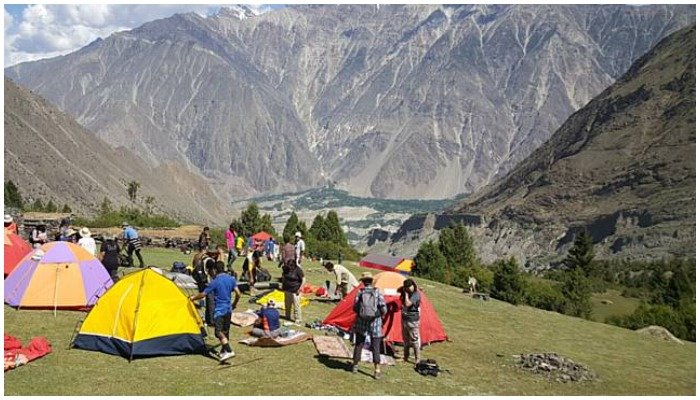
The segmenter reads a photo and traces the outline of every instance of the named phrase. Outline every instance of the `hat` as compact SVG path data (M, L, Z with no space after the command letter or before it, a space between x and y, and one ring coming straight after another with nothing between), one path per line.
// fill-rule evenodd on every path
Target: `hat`
M70 228L69 228L66 233L65 235L67 236L71 236L77 233L74 229Z
M370 272L363 272L360 280L364 281L367 280L372 280L373 278L372 273Z
M122 227L126 227L129 226L129 223L127 222L123 222L122 225Z
M43 250L39 249L37 249L32 256L31 259L37 261L41 260L45 254Z
M301 232L297 231L295 234L295 237L302 237L302 236Z
M11 215L7 214L5 214L4 217L4 223L12 223L13 219Z
M81 237L89 237L91 236L91 232L90 231L87 227L83 227L79 232Z
M274 299L269 299L267 303L267 306L270 307L276 307L276 301L275 303Z

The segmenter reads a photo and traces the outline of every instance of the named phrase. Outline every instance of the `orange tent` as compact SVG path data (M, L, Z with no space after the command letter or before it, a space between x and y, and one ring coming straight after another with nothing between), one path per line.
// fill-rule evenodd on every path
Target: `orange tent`
M262 231L253 235L252 238L256 241L258 241L263 242L272 238L272 235L264 231Z

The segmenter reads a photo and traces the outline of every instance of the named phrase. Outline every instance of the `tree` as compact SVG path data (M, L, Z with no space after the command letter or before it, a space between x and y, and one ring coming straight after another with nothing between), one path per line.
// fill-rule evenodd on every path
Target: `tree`
M260 231L262 224L262 220L259 213L259 209L256 203L252 201L247 207L241 214L240 220L242 233L246 236L252 235Z
M593 266L594 250L591 236L585 231L578 234L573 245L563 263L571 270L579 268L583 271L586 276L591 276Z
M271 215L267 214L264 214L261 219L261 230L266 232L274 236L277 236L277 233L272 223L272 219Z
M23 200L18 188L11 179L4 184L4 202L6 207L10 207L23 208L24 204Z
M578 317L589 318L592 310L591 295L591 290L589 281L582 269L576 268L566 274L562 289L562 293L564 297L564 313L570 315Z
M40 199L36 199L32 204L30 207L30 211L41 212L44 210L44 206L41 200Z
M47 204L46 203L45 210L47 212L54 213L58 211L58 209L57 207L54 203L52 199L51 198Z
M285 225L283 229L283 240L286 242L291 241L296 231L297 226L299 222L298 218L295 212L292 212Z
M327 229L326 230L325 220L323 214L317 214L313 221L311 226L309 229L309 233L310 237L315 239L319 241L324 241L328 240Z
M338 215L335 211L332 210L328 212L326 217L325 224L329 232L330 237L329 240L341 246L346 247L348 246L347 239L345 234L340 223Z
M138 190L140 187L140 183L136 181L132 181L128 183L127 187L127 191L129 199L133 202L135 202L137 195Z
M520 270L520 268L515 258L511 257L508 261L500 260L496 263L496 267L494 273L494 281L491 293L493 297L510 303L516 305L522 303L525 290L525 281Z
M413 273L417 276L436 281L444 282L445 276L447 269L447 260L443 254L441 253L437 244L436 245L432 240L422 243L414 259L415 265Z
M110 200L106 197L103 197L103 199L100 205L100 215L104 215L108 214L112 212L112 204Z
M677 266L673 272L663 296L664 303L669 305L674 308L678 308L683 299L687 299L694 300L694 294L693 285L691 282L685 269L679 266Z
M72 211L72 209L66 204L65 203L61 211L63 213L71 213Z
M455 272L461 268L471 268L477 265L478 262L474 248L473 241L464 225L460 224L459 225L441 229L438 241L439 248L443 255L447 258L449 267Z
M155 197L151 196L147 196L144 200L144 202L146 205L146 210L149 214L153 213L153 206L155 202Z

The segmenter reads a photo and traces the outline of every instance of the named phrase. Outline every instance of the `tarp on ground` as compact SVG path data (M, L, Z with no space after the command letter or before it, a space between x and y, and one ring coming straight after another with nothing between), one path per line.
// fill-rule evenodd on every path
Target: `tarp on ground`
M270 293L260 298L256 303L262 305L266 305L269 300L272 299L275 301L277 308L281 309L285 309L284 292L279 290L275 290ZM309 299L302 296L300 301L301 307L306 307L310 303Z

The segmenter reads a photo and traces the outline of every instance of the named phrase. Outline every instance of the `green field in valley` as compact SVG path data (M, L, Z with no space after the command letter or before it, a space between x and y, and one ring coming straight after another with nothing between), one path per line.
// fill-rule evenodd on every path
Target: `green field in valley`
M431 300L450 338L448 342L434 344L424 349L423 358L435 358L441 366L452 371L436 377L421 377L406 363L384 368L385 374L381 381L371 379L372 364L361 364L360 373L354 375L346 371L344 360L324 360L318 357L312 342L277 348L248 347L235 343L233 347L237 354L227 366L200 355L138 359L130 363L121 357L67 348L77 323L86 315L81 312L59 311L56 317L49 311L15 310L6 306L4 312L5 332L26 343L34 336L46 336L54 348L51 354L4 374L4 395L378 395L695 395L695 344L665 342L617 327L493 300L485 302L468 298L457 288L419 279L419 284ZM511 354L554 352L586 365L599 375L597 382L559 383L520 369L515 365ZM168 268L174 260L190 261L191 257L166 249L145 249L146 263ZM303 310L306 322L326 316L334 305L313 301ZM305 263L308 280L317 286L330 277L318 263ZM231 337L233 342L246 336L243 328L232 327ZM274 278L281 275L275 264L267 263ZM249 307L245 294L239 310ZM358 275L361 267L346 265ZM243 260L239 258L235 265L239 271ZM311 334L321 332L302 327ZM216 344L211 335L207 343Z

